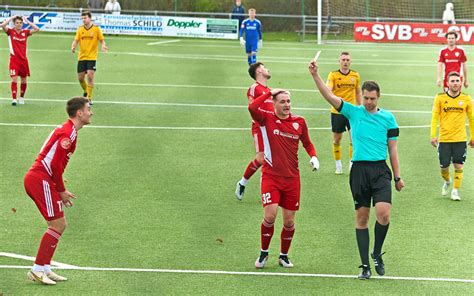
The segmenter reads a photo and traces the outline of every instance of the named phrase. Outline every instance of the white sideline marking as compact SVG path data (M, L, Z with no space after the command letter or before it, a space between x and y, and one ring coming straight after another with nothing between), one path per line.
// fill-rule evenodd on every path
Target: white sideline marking
M245 131L250 130L250 127L246 128L220 127L183 127L161 126L121 126L93 125L89 125L84 128L107 129L138 129L161 130L187 130L222 131ZM22 123L8 123L0 122L0 126L9 126L32 127L57 127L57 124L44 124ZM399 128L404 129L429 128L432 126L428 125L420 125L418 126L399 126ZM332 127L310 127L309 130L330 130Z
M209 60L228 61L241 63L244 58L240 55L231 56L227 55L208 55L186 54L158 53L134 52L108 51L107 55L127 55L159 58L174 59ZM393 62L393 60L386 60L389 62L384 62L385 60L375 60L364 62L358 60L353 62L353 65L358 66L386 66L409 67L417 66L420 67L436 67L436 64L430 63L410 63L405 61L401 62ZM268 62L277 63L306 65L309 60L303 58L263 56L263 59ZM60 52L65 53L69 53L69 50L46 49L29 49L28 52L52 52L56 53ZM324 65L334 65L334 61L320 61L319 64ZM0 48L0 50L10 50L6 48Z
M15 253L1 252L0 253L0 257L7 257L16 259L20 259L28 261L35 261L36 258L34 257L16 254ZM77 268L77 266L66 264L59 262L55 261L51 261L51 265L53 265L59 268L63 268L70 269ZM31 265L30 267L27 268L31 268Z
M157 45L161 44L174 43L182 41L180 40L164 40L166 41L151 42L146 44L149 45Z
M96 82L95 85L118 86L127 86L150 87L158 87L181 88L192 88L215 89L230 89L247 90L249 87L233 86L197 85L175 84L165 84L143 83L132 83L102 82ZM434 100L435 94L431 96L423 95L396 94L386 93L382 93L382 97L392 96L395 97L418 98L426 98ZM51 81L28 81L28 84L42 84L49 85L53 84L68 85L78 85L78 82ZM309 92L320 93L315 89L296 89L288 88L292 92ZM12 81L0 81L0 84L10 84Z
M190 107L200 107L223 108L233 108L246 109L249 107L246 105L233 105L211 104L202 104L180 103L154 102L115 101L100 101L93 104L107 104L130 105L150 105L167 106ZM431 114L431 111L404 110L387 110L394 113L403 113L426 114ZM321 108L299 107L292 107L293 110L318 111L329 111L331 108ZM49 102L58 102L63 103L67 100L53 99L27 99L28 101ZM6 100L10 101L12 98L0 98L0 100Z
M239 275L262 276L298 277L329 278L343 278L356 279L357 277L353 275L322 274L302 273L292 273L270 272L246 272L232 271L210 270L190 270L168 269L153 269L131 268L111 268L89 267L79 267L58 267L58 269L71 270L98 271L107 271L130 272L168 273L199 274L230 275ZM447 282L474 283L474 280L470 279L442 278L418 277L385 276L382 277L374 276L370 279L383 280L393 280L416 281ZM4 265L0 265L0 269L26 269L32 267L26 266Z

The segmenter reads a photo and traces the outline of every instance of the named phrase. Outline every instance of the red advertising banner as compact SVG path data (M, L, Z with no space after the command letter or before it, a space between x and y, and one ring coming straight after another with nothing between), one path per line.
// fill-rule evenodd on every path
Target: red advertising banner
M446 25L442 24L420 23L412 23L402 22L398 23L388 22L356 22L354 25L354 41L373 42L387 42L410 43L446 43L445 34L449 31L456 31L458 34L458 44L474 44L474 24L458 24L454 25L450 24Z

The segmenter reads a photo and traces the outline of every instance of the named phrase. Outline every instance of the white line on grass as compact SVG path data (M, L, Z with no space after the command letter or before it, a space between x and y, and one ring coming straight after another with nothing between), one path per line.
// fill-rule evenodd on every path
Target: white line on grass
M103 129L137 129L160 130L179 130L202 131L246 131L251 129L249 128L220 127L190 127L156 126L121 126L99 125L89 125L84 128ZM56 127L59 125L51 124L45 124L23 123L10 123L0 122L0 126L28 127ZM432 126L428 125L419 125L417 126L399 126L399 128L404 129L429 128ZM309 130L330 130L332 127L310 127Z
M243 57L240 55L231 56L227 55L209 55L185 54L163 53L130 52L114 51L108 51L107 55L126 55L172 59L210 60L226 61L242 63ZM353 62L353 65L360 66L386 66L409 67L417 66L418 67L436 67L436 64L432 63L412 63L404 61L402 62L395 62L392 60L386 60L389 62L384 62L385 60L373 60L364 62L358 60ZM263 58L266 62L290 64L297 64L306 65L307 61L302 57L300 61L292 57L280 57L264 56ZM29 52L49 52L56 53L60 52L65 53L69 53L69 50L47 49L29 49ZM334 61L324 61L324 60L317 63L323 65L333 65ZM0 50L10 50L7 48L0 48Z
M125 101L109 101L105 100L105 101L94 102L101 105L103 104L132 105L150 105L163 106L186 107L198 107L221 108L233 108L246 109L249 107L246 105L233 105L211 104L202 104L182 103L160 102L147 102ZM431 114L431 111L404 110L389 110L390 112L397 113L402 113L425 114ZM320 108L298 107L292 107L293 110L316 111L328 111L330 108ZM50 102L58 102L63 103L67 100L53 99L36 99L32 98L27 101ZM0 100L11 100L11 98L0 98Z
M334 278L339 278L356 279L356 276L352 275L324 274L302 273L291 273L269 272L246 272L232 271L210 270L190 270L168 269L153 269L131 268L111 268L89 267L61 267L57 269L72 270L95 271L106 271L129 272L167 273L190 274L201 274L224 275L264 276L293 277ZM373 276L372 279L383 280L393 280L416 281L447 282L474 283L474 280L470 279L442 278L418 277L385 276L381 277ZM29 266L0 265L0 269L27 269L32 268Z
M182 40L167 40L165 41L160 41L147 43L147 45L158 45L162 44L173 43L179 42Z
M0 252L0 257L7 257L16 259L20 259L28 261L35 261L35 257L28 256L5 252ZM77 268L77 266L66 264L59 262L55 261L51 261L51 264L58 267L63 268Z
M116 82L95 82L95 85L116 86L121 86L128 87L126 86L144 87L183 88L190 88L213 89L222 89L226 90L230 89L245 90L249 87L235 86L204 85L173 84L140 83ZM423 98L434 99L435 95L430 96L424 95L398 94L382 93L382 97L392 97L415 98ZM78 85L78 82L56 81L28 81L29 84L62 85ZM289 88L290 91L295 92L310 92L318 93L317 89L297 89ZM11 81L0 81L0 84L11 84Z

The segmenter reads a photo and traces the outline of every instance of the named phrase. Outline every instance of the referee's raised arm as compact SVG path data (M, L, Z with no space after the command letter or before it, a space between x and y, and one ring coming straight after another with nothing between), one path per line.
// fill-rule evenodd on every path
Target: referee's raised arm
M334 95L331 91L326 85L320 76L318 72L318 68L317 64L314 60L312 61L311 61L308 68L314 80L317 87L321 94L326 100L330 104L336 109L339 110L340 107L342 103L342 99Z

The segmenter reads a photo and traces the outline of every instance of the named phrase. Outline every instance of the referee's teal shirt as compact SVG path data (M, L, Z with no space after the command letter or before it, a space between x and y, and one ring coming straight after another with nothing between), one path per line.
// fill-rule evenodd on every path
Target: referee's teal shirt
M342 100L338 111L346 117L350 121L353 152L353 156L352 161L374 161L387 160L388 140L396 140L399 134L399 129L397 123L393 114L383 109L378 109L377 113L369 113L363 105L355 106Z

